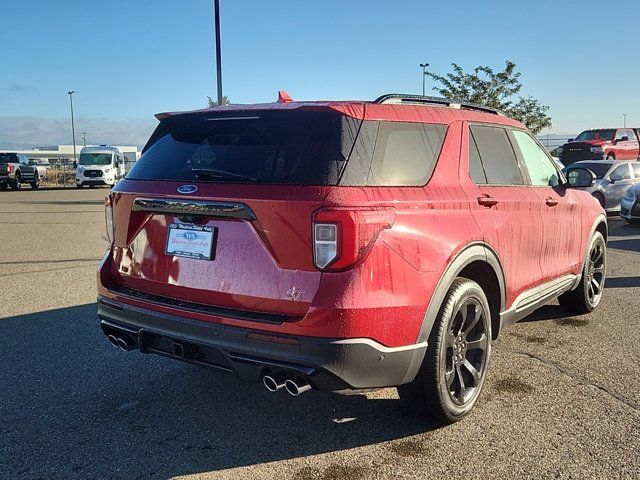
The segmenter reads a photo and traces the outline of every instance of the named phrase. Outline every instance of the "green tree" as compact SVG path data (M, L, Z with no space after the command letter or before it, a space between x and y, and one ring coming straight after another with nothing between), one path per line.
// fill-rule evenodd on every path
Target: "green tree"
M207 96L208 100L208 106L211 107L215 107L219 106L217 100L213 100L210 96ZM231 104L230 103L230 99L226 96L222 96L222 106Z
M520 81L521 73L516 71L516 64L508 60L503 71L496 72L489 66L478 66L471 72L465 72L458 64L452 63L452 72L442 75L427 71L426 74L441 85L432 88L445 98L477 103L499 109L505 114L522 122L536 135L543 129L552 127L551 118L547 113L550 108L533 97L517 96L523 85Z

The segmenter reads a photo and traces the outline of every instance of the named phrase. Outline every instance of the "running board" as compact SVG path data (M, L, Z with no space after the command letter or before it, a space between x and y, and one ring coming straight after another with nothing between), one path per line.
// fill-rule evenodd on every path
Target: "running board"
M567 291L571 290L578 282L579 276L570 274L561 277L533 288L522 293L515 299L512 306L507 310L500 314L500 330L526 317L542 306L545 305Z

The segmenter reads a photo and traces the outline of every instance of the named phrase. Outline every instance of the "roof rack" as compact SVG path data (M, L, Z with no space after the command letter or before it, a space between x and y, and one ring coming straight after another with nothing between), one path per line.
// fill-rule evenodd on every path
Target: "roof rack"
M377 98L373 103L378 104L425 104L446 106L451 108L475 110L500 115L504 115L500 110L479 104L458 100L454 100L441 97L426 96L410 94L402 94L393 93L383 95Z

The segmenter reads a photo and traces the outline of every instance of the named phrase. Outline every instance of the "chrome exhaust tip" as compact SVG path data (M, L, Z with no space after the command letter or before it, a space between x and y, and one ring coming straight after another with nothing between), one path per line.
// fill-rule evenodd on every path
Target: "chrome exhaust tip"
M287 374L282 372L272 375L265 375L263 378L263 383L266 388L271 392L275 392L285 387L285 383L287 380Z
M127 351L132 350L134 346L133 341L128 337L116 337L117 347L126 352Z
M115 336L110 334L110 335L107 336L107 339L114 348L120 348L118 344L118 340Z
M294 378L295 379L287 379L285 382L285 387L288 393L293 396L298 396L306 391L311 390L311 386L307 382L303 380Z

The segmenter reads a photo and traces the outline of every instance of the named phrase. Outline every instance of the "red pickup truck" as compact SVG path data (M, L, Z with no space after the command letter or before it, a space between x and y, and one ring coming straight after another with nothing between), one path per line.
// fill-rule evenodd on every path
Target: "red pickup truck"
M605 159L628 160L637 160L640 154L640 146L637 133L631 128L612 128L608 129L596 129L583 131L579 136L558 148L558 156L564 165L569 165L575 162L583 160Z

